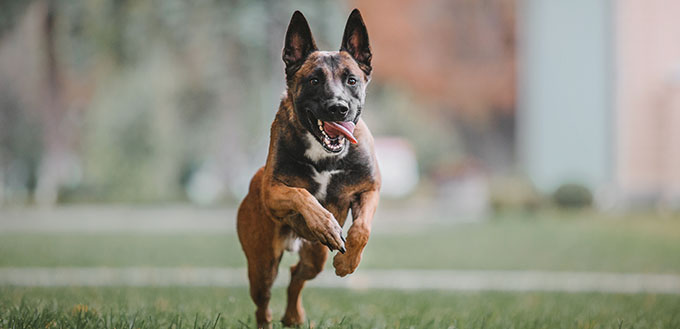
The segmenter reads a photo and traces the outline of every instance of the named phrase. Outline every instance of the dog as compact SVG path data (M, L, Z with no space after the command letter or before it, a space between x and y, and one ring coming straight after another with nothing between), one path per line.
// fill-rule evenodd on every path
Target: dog
M271 126L269 150L265 165L257 171L250 183L249 191L239 207L237 218L237 230L240 242L247 259L250 294L256 306L256 320L259 328L271 327L272 316L269 307L272 285L277 275L279 263L284 250L299 251L299 262L291 268L291 280L287 290L287 306L282 321L285 326L301 325L305 318L300 295L306 280L314 279L322 270L327 258L328 251L339 251L332 260L336 275L343 277L354 272L360 262L362 252L368 241L371 229L371 223L378 204L381 179L370 131L360 117L371 75L371 51L366 27L359 11L354 9L347 20L340 51L318 51L305 15L297 11L293 14L286 33L282 56L284 64L287 88ZM342 228L351 208L353 221L345 239Z

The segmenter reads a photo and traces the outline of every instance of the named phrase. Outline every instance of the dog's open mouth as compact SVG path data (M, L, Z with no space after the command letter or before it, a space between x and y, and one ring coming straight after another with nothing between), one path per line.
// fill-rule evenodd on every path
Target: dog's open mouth
M358 142L354 136L353 133L355 126L354 122L348 121L338 122L317 120L317 126L321 134L321 141L325 149L331 152L340 152L344 147L346 139L356 144Z

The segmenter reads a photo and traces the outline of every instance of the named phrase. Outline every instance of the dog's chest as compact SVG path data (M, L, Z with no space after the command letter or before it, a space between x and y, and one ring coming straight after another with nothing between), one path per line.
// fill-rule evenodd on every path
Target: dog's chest
M311 176L312 180L316 183L316 188L314 192L314 196L320 201L324 201L328 195L329 189L333 180L334 175L342 174L344 170L339 169L333 170L327 170L317 171L315 168L311 167Z

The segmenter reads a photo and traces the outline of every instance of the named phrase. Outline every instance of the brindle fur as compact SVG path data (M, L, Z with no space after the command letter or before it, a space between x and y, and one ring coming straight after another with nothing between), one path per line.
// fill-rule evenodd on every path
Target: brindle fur
M302 238L298 263L292 267L286 311L282 320L285 326L301 325L305 319L300 294L306 280L312 279L322 270L327 257L327 249L340 251L334 258L333 265L337 275L344 276L353 272L360 262L362 252L368 241L372 219L379 200L380 175L373 148L373 137L360 116L364 101L366 84L370 81L371 55L365 27L359 11L355 9L348 19L341 50L337 52L321 52L317 50L306 20L301 13L295 12L289 25L283 55L286 66L287 92L283 98L271 128L269 151L265 166L258 170L251 182L249 191L239 208L237 224L238 235L247 258L251 297L256 305L256 320L259 328L270 327L272 318L268 305L271 294L270 290L278 271L279 261L291 238ZM310 157L306 152L321 148L316 123L317 118L326 121L353 121L357 125L353 133L359 143L353 145L346 141L344 149L337 154L329 153ZM330 176L325 195L318 190L323 187L314 178L318 173L339 171L343 172ZM333 102L345 104L348 112L343 115L329 112ZM342 228L351 208L353 221L345 239L342 235ZM314 87L308 82L311 76L322 81ZM357 77L357 84L351 87L347 82L349 77Z

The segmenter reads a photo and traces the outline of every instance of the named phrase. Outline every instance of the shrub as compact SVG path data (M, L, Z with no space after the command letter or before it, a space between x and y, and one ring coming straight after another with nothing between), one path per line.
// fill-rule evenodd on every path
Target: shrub
M553 199L556 205L563 208L581 208L590 207L593 203L593 196L590 190L584 185L572 183L566 183L557 188L553 195Z

